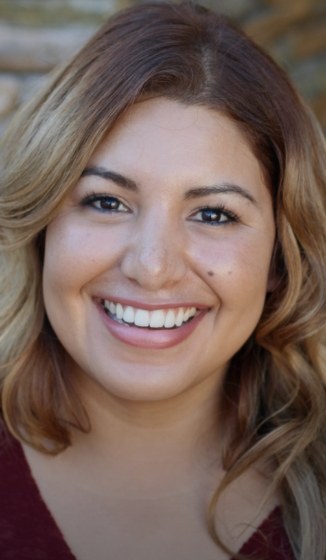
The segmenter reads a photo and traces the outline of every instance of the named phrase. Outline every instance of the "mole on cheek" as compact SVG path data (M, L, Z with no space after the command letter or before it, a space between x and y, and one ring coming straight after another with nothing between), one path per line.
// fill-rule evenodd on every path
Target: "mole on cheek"
M210 276L214 276L214 272L213 271L209 271L206 273Z

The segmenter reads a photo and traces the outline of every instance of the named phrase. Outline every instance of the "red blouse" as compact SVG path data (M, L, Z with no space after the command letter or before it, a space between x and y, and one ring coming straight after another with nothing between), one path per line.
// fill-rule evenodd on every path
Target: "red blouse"
M31 473L20 444L10 436L6 434L5 438L1 438L0 449L0 491L2 507L0 513L0 560L76 560L65 541L41 496ZM291 547L283 526L280 508L275 508L269 516L243 546L240 552L247 556L249 560L295 560Z

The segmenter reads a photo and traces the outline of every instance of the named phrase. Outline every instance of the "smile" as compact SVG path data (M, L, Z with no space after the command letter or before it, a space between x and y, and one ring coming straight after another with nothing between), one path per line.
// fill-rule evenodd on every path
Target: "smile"
M105 299L100 301L105 312L115 321L120 323L143 328L162 329L172 329L180 327L192 320L197 313L196 307L180 307L172 309L162 309L146 310L141 308L137 308L129 305L124 305L110 301Z

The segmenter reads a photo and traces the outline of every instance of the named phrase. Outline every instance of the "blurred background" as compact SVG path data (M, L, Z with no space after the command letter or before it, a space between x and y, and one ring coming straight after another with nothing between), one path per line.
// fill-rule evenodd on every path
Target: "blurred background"
M139 4L143 0L0 0L0 138L5 130L16 108L33 94L55 66L65 61L80 47L106 18L117 10L133 4ZM200 0L201 4L211 7L233 18L259 43L266 48L289 73L300 91L312 108L326 132L326 0Z

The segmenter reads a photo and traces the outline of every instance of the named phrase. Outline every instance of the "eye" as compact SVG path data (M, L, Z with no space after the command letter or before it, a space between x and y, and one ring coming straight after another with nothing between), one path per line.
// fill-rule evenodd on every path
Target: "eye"
M125 212L129 212L129 210L125 204L123 203L116 197L105 194L93 193L83 198L82 203L81 201L82 206L86 206L91 207L101 212L118 213Z
M191 216L193 220L211 225L222 225L239 222L239 217L233 212L227 209L223 206L216 207L204 207L198 210Z

